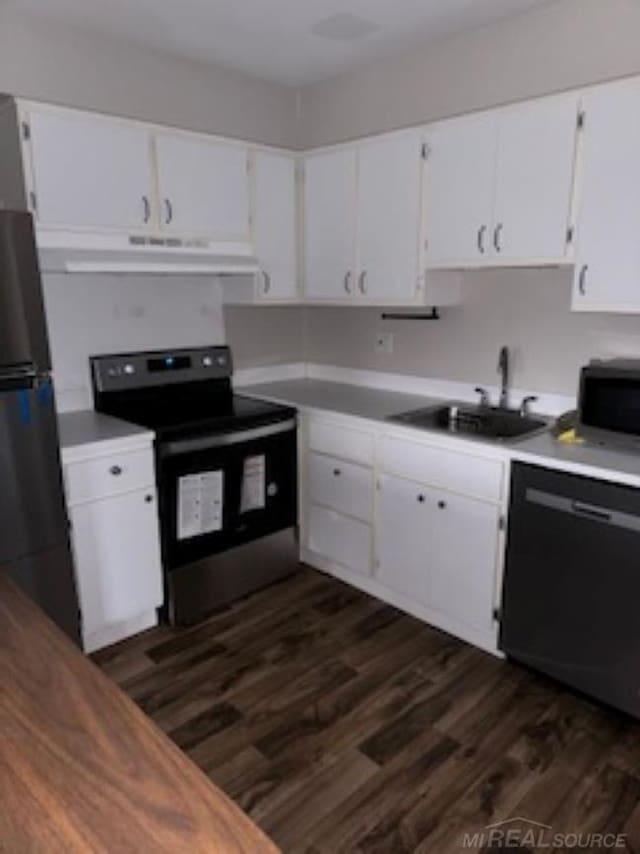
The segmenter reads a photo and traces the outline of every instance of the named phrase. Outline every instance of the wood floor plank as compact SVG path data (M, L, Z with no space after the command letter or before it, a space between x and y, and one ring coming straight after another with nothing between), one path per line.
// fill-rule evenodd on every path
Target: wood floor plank
M426 852L438 854L460 851L461 833L519 815L572 830L629 832L629 851L640 851L640 724L563 689L554 682L471 647L321 573L304 569L299 574L234 604L192 629L159 628L100 653L94 658L230 797L251 814L286 852Z

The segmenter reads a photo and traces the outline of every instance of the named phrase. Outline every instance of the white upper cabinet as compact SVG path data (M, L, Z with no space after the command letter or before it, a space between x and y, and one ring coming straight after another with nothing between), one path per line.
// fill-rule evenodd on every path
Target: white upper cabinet
M582 142L581 188L578 213L575 275L572 308L584 311L640 312L640 80L635 79L601 86L588 93L584 100L584 128Z
M497 132L495 113L483 113L437 125L426 134L428 150L426 188L425 192L427 220L426 237L427 262L429 267L478 266L491 254L492 220Z
M296 160L293 156L260 150L254 154L254 245L260 269L258 276L258 295L261 301L290 301L298 297L297 240Z
M342 300L353 297L355 285L355 236L357 155L354 146L310 155L305 160L305 218L304 225L305 247L305 284L306 296L313 300Z
M219 142L207 138L183 134L158 133L155 138L158 175L160 224L163 230L182 235L202 236L221 241L249 241L250 221L249 152L245 145Z
M510 108L502 112L499 123L495 198L493 220L492 249L495 257L507 262L546 261L563 261L567 255L573 183L578 113L577 96L563 96L558 98L549 98Z
M30 158L34 197L31 201L39 226L106 230L127 229L141 231L151 227L153 215L151 151L151 135L146 129L122 121L74 112L32 109L27 115L31 152Z
M359 299L405 303L416 299L418 284L422 189L422 135L418 132L412 131L371 140L360 145L358 155L357 244L358 268L355 293Z
M427 135L429 150L427 169L427 264L430 268L544 264L570 261L568 237L573 190L578 110L578 96L550 98L454 120L434 127Z

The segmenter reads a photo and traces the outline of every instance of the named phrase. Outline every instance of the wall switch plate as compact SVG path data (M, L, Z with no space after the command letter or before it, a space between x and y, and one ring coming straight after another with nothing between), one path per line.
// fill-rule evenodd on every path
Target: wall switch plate
M389 355L393 354L394 346L394 338L392 332L380 332L377 336L375 349L377 353Z

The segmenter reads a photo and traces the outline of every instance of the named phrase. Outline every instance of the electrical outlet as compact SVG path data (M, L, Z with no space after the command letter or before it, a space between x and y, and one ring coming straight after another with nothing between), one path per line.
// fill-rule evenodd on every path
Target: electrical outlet
M376 343L375 347L376 353L388 355L393 354L394 346L393 332L379 332L376 338Z

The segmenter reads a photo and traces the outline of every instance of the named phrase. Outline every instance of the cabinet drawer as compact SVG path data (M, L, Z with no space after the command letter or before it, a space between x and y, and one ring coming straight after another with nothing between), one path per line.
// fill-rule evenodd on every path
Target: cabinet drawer
M321 421L311 420L309 424L309 446L311 450L359 463L372 466L374 455L374 436L366 432L336 424Z
M421 482L464 494L495 501L502 500L504 464L498 460L485 459L464 453L393 438L385 437L379 443L379 464L382 470Z
M126 492L155 485L155 479L153 453L150 449L115 454L75 463L69 463L65 468L65 478L68 503L71 505Z
M311 452L309 456L308 474L309 478L309 495L311 502L324 505L342 513L370 522L372 517L373 493L373 471L359 465L342 461L335 458Z
M311 551L330 559L349 569L367 575L371 574L371 526L352 518L344 516L332 510L317 506L312 504L309 511L308 538L308 546Z

